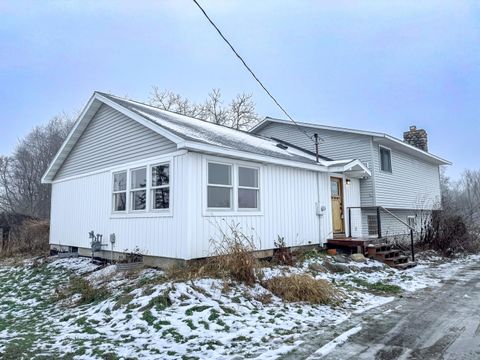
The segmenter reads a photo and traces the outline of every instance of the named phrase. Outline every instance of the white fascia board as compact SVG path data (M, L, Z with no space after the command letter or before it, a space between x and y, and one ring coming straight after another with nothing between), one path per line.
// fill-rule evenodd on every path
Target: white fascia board
M97 98L105 104L122 113L131 119L135 120L141 124L163 136L169 140L177 144L184 141L183 139L176 135L166 130L158 124L136 113L103 96L95 92L96 99Z
M270 120L270 118L266 117L250 129L247 131L253 133L267 124Z
M80 114L59 150L57 152L54 158L45 172L41 179L41 183L46 184L52 183L53 179L53 176L49 176L54 166L58 162L60 157L64 152L67 146L71 141L73 135L77 130L80 125L84 119L87 112L92 105L95 99L95 92L90 98Z
M81 124L86 123L84 128L79 131L83 132L93 116L89 117L86 116L93 104L95 100L105 104L118 111L164 137L177 144L184 140L179 137L166 130L159 125L126 108L107 98L95 92L85 106L70 132L57 153L47 170L42 177L41 182L45 184L52 183L56 172L68 155L68 152L73 148L72 139L77 132ZM80 133L77 139L82 135ZM57 170L54 166L58 166Z
M329 171L330 172L339 173L343 173L350 172L353 174L362 173L363 176L368 176L368 177L372 176L370 171L361 161L357 160L354 160L344 165L341 165L335 164L332 166L328 167ZM351 170L356 167L360 169L356 170Z
M449 161L435 155L422 150L414 146L404 142L399 139L396 138L386 134L383 135L385 139L408 148L424 156L431 158L435 160L442 165L452 165L452 162Z
M328 172L328 168L322 165L319 165L303 163L292 160L277 159L273 157L254 154L237 150L220 147L212 145L195 143L193 142L186 141L177 145L178 149L185 149L202 153L215 154L215 155L246 160L263 163L268 163L272 164L305 169L320 172Z

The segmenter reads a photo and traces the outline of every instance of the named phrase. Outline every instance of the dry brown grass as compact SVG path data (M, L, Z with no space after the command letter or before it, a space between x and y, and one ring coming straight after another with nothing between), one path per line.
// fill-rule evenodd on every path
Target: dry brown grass
M290 276L279 276L263 282L263 286L277 296L288 302L307 302L313 304L335 304L342 300L342 294L337 290L326 280L315 280L312 276L305 274L299 275L295 274Z
M258 260L254 254L256 247L253 239L242 232L238 224L228 224L227 231L221 230L222 237L219 241L212 240L211 243L213 247L213 257L208 260L207 267L212 271L224 278L230 278L248 285L253 285L257 279L255 274L260 265Z
M182 266L173 266L167 269L166 274L166 279L177 281L185 281L202 278L216 278L225 280L226 284L230 280L234 280L249 285L253 285L257 281L256 272L261 267L259 261L254 254L255 248L253 239L243 234L237 225L233 224L228 226L226 231L221 230L221 238L217 240L212 240L211 243L213 250L210 257L205 259L192 261Z
M48 221L44 220L25 220L22 224L11 229L8 240L4 242L0 255L4 257L20 256L21 257L30 256L48 255L49 251L49 234L50 226Z

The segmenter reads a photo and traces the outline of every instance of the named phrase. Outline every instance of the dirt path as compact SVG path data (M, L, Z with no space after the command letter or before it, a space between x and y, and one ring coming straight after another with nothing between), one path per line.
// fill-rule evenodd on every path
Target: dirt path
M462 268L450 279L444 282L442 286L424 290L410 294L384 306L355 317L335 329L326 330L323 334L315 334L310 338L305 340L304 345L285 358L338 360L353 359L374 359L378 360L409 359L427 360L432 359L469 359L480 359L480 263ZM343 340L341 334L347 332L351 334L345 342L336 346L325 345L325 338L332 339Z

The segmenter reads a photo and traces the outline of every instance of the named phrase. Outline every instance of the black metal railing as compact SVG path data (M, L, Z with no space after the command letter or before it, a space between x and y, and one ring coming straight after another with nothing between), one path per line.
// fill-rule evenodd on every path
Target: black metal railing
M375 210L376 214L377 222L377 236L379 239L383 237L382 234L382 226L381 215L382 211L388 214L396 220L404 225L408 228L410 234L411 246L412 261L415 261L414 244L414 233L417 233L417 230L406 222L404 221L389 210L382 206L377 206L375 207L348 207L348 233L349 237L352 237L352 209L369 210Z

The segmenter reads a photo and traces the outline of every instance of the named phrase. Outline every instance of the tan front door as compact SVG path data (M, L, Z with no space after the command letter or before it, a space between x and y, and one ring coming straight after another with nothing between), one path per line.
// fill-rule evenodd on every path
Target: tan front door
M336 234L340 233L344 233L344 224L343 217L344 219L343 210L343 195L342 178L331 178L331 193L332 211L333 229L333 233Z

